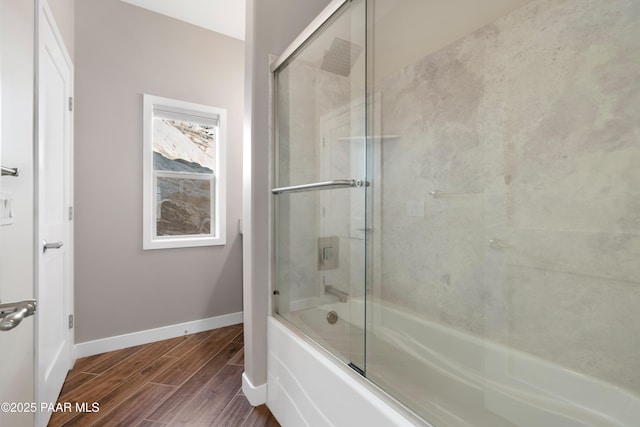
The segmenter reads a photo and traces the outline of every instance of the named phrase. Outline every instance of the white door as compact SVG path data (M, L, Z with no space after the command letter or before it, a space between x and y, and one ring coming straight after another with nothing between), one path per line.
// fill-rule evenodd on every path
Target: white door
M42 249L38 251L38 268L36 290L38 309L36 329L36 399L38 404L56 402L67 373L72 364L72 335L68 318L72 312L71 300L72 266L72 207L71 175L72 117L70 101L72 95L73 67L46 2L42 2L39 8L39 59L37 67L38 73L38 156L39 160L38 179L38 242ZM45 426L50 416L48 412L40 412L36 418L37 426Z
M32 1L20 0L0 0L0 149L1 153L0 164L12 168L19 167L20 173L19 177L7 176L0 178L0 197L10 200L13 220L0 220L0 298L4 304L34 298L33 277L34 264L33 233L33 151L33 105L34 7ZM34 402L34 316L25 319L14 329L0 333L0 404L6 405L0 408L0 427L33 427L34 415L18 405Z

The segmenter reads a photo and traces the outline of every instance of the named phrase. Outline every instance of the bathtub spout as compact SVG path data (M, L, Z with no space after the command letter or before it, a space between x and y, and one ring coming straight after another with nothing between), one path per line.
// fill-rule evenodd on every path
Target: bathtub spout
M337 297L338 297L339 301L343 303L348 301L349 294L346 292L340 290L331 285L325 285L324 290L324 294L327 295L333 295Z

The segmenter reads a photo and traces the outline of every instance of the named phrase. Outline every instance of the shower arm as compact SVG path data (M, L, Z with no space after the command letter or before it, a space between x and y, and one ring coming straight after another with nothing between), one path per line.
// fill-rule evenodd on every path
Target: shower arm
M347 187L362 187L364 183L360 180L348 179L338 179L340 180L335 180L313 183L285 187L275 188L270 191L274 194L279 194L295 192L314 191L336 188Z

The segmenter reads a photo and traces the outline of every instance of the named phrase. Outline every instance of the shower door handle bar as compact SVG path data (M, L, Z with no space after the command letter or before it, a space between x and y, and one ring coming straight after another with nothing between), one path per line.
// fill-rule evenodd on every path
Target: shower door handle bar
M338 179L340 180L335 180L313 183L285 187L275 188L270 191L274 194L279 194L295 192L316 191L335 188L352 187L359 187L363 186L363 181L351 179Z

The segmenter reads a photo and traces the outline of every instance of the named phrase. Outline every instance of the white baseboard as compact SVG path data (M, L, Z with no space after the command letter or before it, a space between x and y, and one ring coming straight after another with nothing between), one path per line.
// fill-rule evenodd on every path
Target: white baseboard
M254 386L251 382L246 375L246 372L243 372L242 377L242 391L245 396L249 402L253 406L258 406L267 402L267 385L266 383L259 386Z
M243 312L239 312L178 324L111 337L75 344L75 356L79 358L139 345L172 338L185 335L242 323L243 321Z

